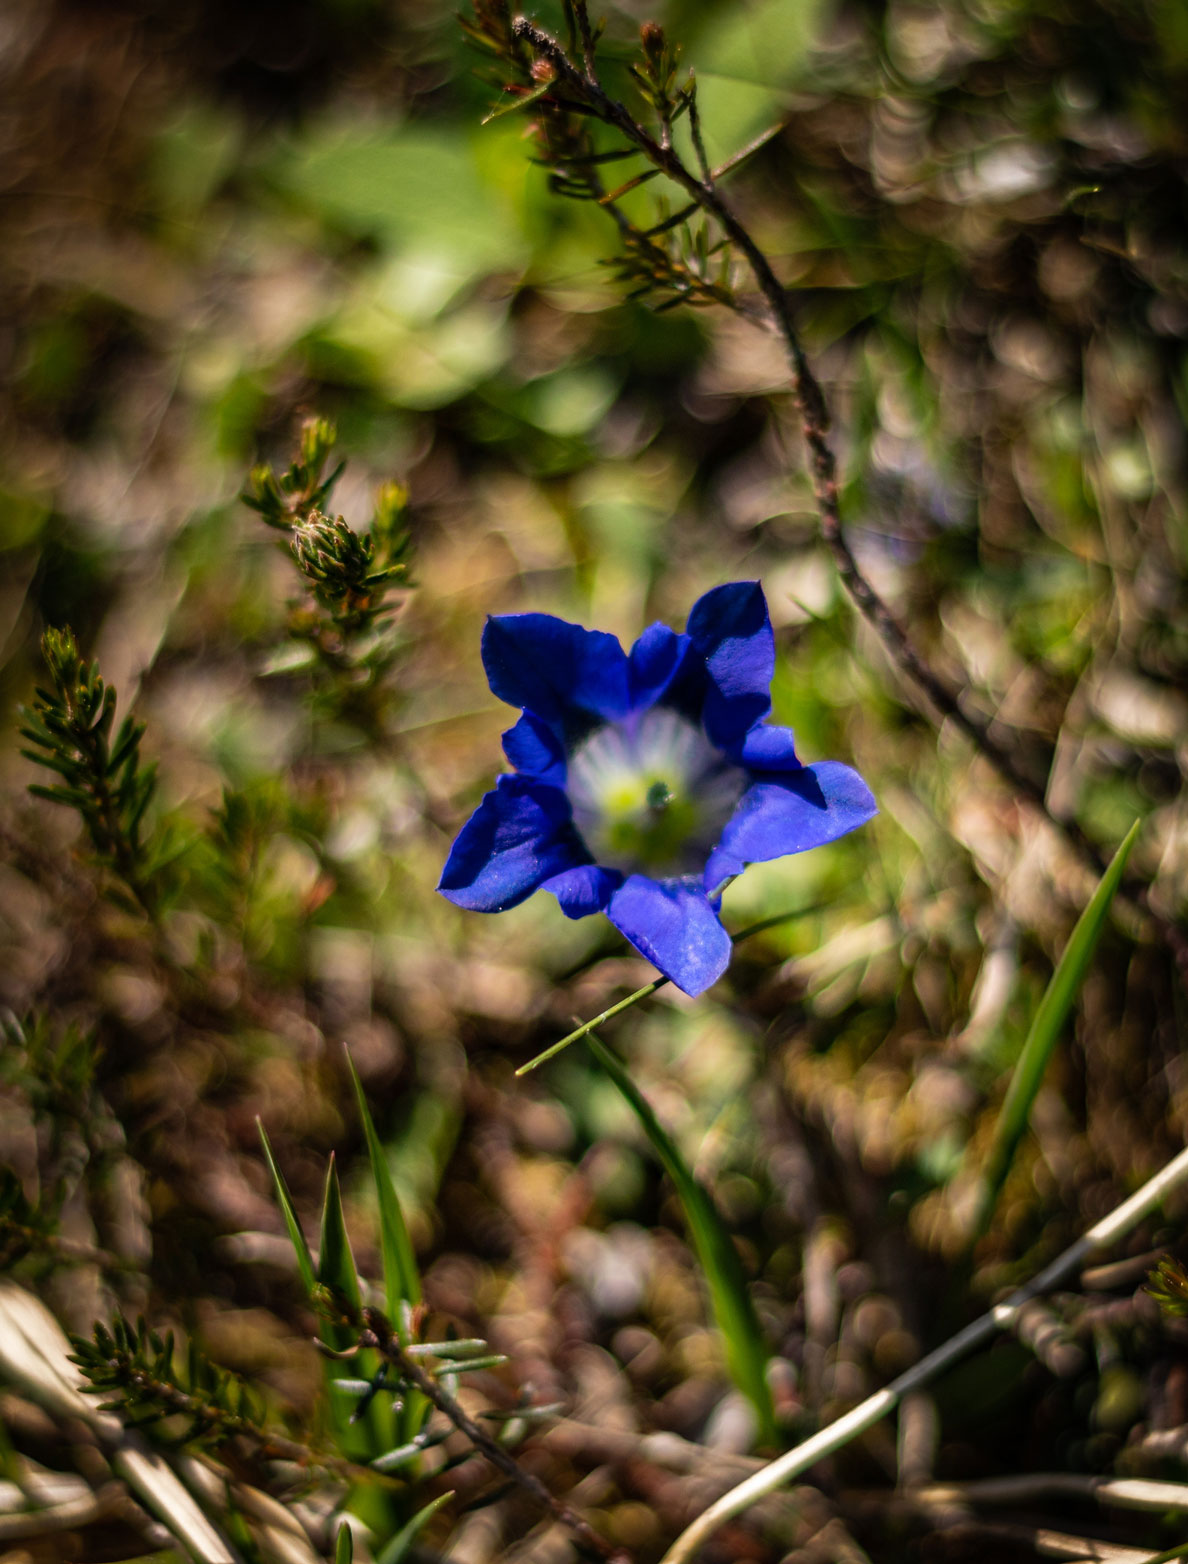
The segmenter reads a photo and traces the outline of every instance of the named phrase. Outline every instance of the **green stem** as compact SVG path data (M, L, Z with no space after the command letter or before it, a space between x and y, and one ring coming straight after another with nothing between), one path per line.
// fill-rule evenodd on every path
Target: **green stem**
M672 980L663 976L654 980L589 1020L516 1070L515 1074L519 1077L531 1072L573 1043L588 1035L607 1021L666 986ZM820 910L822 904L814 904L807 907L791 910L759 921L743 929L731 938L735 945L754 935L781 924Z

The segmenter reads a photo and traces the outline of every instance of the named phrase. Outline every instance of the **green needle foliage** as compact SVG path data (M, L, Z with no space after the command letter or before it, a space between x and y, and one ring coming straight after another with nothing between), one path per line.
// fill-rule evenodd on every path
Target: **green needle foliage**
M1180 1261L1167 1254L1161 1259L1148 1279L1146 1290L1155 1300L1163 1314L1172 1318L1188 1318L1188 1272Z
M409 588L408 490L393 481L380 486L369 530L357 534L342 516L332 516L324 510L346 463L330 464L338 437L332 423L313 418L304 425L297 460L283 473L264 465L254 468L241 498L270 527L288 535L290 552L305 588L304 596L290 603L287 629L298 655L273 659L272 672L283 672L306 666L314 673L314 696L320 714L349 722L374 741L384 738L387 701L386 682L399 648L392 626L394 588Z
M45 1212L31 1204L25 1195L20 1181L9 1167L0 1166L0 1271L5 1272L28 1254L52 1248L55 1224L49 1221Z
M269 1444L272 1438L264 1426L265 1407L259 1395L239 1377L209 1361L191 1342L183 1362L178 1361L172 1334L161 1335L149 1329L141 1318L134 1327L121 1315L116 1315L109 1326L95 1324L92 1339L74 1337L72 1359L87 1378L86 1393L108 1397L101 1410L118 1412L125 1425L139 1427L168 1423L162 1433L181 1446L217 1447L244 1435L256 1444Z
M143 836L145 815L156 788L156 764L143 764L139 750L145 726L127 717L115 728L117 694L101 677L97 661L85 662L70 628L46 630L41 647L51 680L48 688L38 687L21 732L33 747L22 751L30 760L57 773L62 780L52 785L32 784L31 793L76 809L84 822L97 857L124 889L121 898L154 917L161 901L157 873L162 866L162 854L151 851Z
M487 119L518 110L531 112L537 147L536 162L549 170L549 187L557 195L598 205L614 219L622 252L605 262L630 290L629 298L648 298L659 312L684 304L740 307L732 282L733 248L697 202L685 202L672 212L664 197L655 203L651 221L640 223L628 196L662 172L656 165L609 189L603 177L604 167L643 155L640 145L625 144L625 113L617 103L608 115L592 105L586 84L570 62L581 57L591 73L600 28L592 24L583 5L566 4L567 58L534 58L506 0L478 0L473 19L461 23L472 41L499 64L488 78L503 100ZM655 147L661 162L671 149L674 124L686 117L701 179L710 187L713 180L702 141L693 72L678 82L678 54L659 25L648 21L641 30L640 58L629 66L628 79L641 99L655 130Z
M56 1029L42 1016L33 1015L22 1020L10 1014L0 1016L0 1084L18 1089L26 1098L36 1114L53 1122L64 1119L81 1124L85 1130L93 1129L103 1110L95 1098L94 1085L100 1050L93 1033L69 1024Z
M287 470L280 474L264 463L252 469L243 497L244 503L259 513L266 524L280 530L291 530L323 508L345 466L342 461L327 471L337 438L335 427L325 419L308 419L303 427L297 457Z
M363 1306L369 1288L360 1280L351 1250L333 1156L327 1168L316 1262L306 1241L287 1188L261 1124L261 1138L303 1284L320 1317L319 1333L327 1354L326 1376L332 1437L343 1454L387 1477L397 1477L407 1486L397 1488L355 1483L344 1506L364 1520L378 1537L387 1539L377 1557L397 1564L411 1548L419 1531L453 1494L442 1495L416 1509L425 1475L419 1458L449 1435L449 1429L431 1425L432 1403L401 1368L414 1363L452 1392L460 1375L503 1365L507 1360L478 1338L432 1341L415 1340L416 1307L421 1297L420 1277L400 1206L358 1076L347 1056L366 1139L379 1210L386 1297L400 1345L400 1358L358 1344L370 1328L373 1340L387 1341L394 1332L385 1315Z

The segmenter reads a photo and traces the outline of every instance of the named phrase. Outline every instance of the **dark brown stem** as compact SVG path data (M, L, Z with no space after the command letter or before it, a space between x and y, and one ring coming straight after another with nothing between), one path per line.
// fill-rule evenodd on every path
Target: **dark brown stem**
M688 99L688 108L690 136L698 162L703 184L706 188L714 189L714 178L708 158L702 134L699 110L697 104L695 90L691 72Z
M574 9L582 42L583 56L587 74L593 80L597 80L595 57L595 37L589 18L587 0L574 0Z
M603 122L613 126L656 167L681 186L704 212L712 216L750 267L791 361L794 395L800 415L811 480L823 537L851 599L871 624L896 666L921 690L936 711L953 722L1019 795L1062 833L1083 861L1100 876L1106 861L1074 817L1051 810L1042 785L1022 770L1014 757L992 733L987 721L964 710L960 696L922 658L893 614L862 573L842 527L836 457L829 439L829 413L823 390L808 361L793 318L788 296L766 257L711 181L694 175L672 147L660 144L619 102L608 95L594 75L577 70L556 40L524 17L513 22L513 32L550 62L567 90L585 99ZM1145 884L1128 878L1121 892L1150 917L1171 949L1183 975L1188 979L1188 940L1180 928L1151 910Z
M560 1524L566 1527L588 1551L611 1564L633 1564L630 1555L598 1534L582 1516L552 1494L539 1478L523 1469L507 1449L497 1443L421 1365L407 1354L401 1341L378 1311L364 1308L361 1315L366 1329L358 1345L376 1350L397 1372L401 1379L415 1386L474 1446L489 1462L525 1492Z

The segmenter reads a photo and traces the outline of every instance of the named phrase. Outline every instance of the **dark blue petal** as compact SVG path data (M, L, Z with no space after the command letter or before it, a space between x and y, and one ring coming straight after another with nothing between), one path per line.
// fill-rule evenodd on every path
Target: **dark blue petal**
M542 888L555 895L565 915L572 919L582 918L592 913L605 911L612 894L623 883L623 875L619 872L589 864L564 871L544 882Z
M775 665L774 638L762 589L758 582L737 582L713 589L698 600L690 614L686 633L704 660L709 682L702 714L706 731L715 745L728 750L771 712L769 688Z
M602 632L594 632L547 614L527 613L488 618L482 640L482 658L492 691L507 704L529 710L549 724L569 727L583 719L613 720L626 714L629 704L626 654L615 636Z
M629 681L631 709L635 711L647 708L664 696L690 644L688 636L679 634L663 623L656 623L647 628L635 643L629 655Z
M744 793L707 865L703 882L710 890L751 863L767 861L827 844L861 825L877 812L875 801L864 781L853 769L839 762L822 762L794 772L759 775Z
M740 745L732 752L732 758L751 772L776 771L795 771L801 769L801 763L796 755L793 731L789 728L773 724L760 724L745 734Z
M730 962L731 941L700 885L689 879L654 880L638 874L630 876L611 898L607 915L618 930L650 961L688 995L699 995L721 976Z
M547 879L587 859L572 823L568 801L562 792L527 776L499 776L495 790L487 793L454 842L437 889L458 906L488 913L505 910L523 901Z
M524 713L516 724L502 735L502 745L508 761L518 773L533 777L554 787L564 788L566 776L566 757L563 744L552 729L530 713Z

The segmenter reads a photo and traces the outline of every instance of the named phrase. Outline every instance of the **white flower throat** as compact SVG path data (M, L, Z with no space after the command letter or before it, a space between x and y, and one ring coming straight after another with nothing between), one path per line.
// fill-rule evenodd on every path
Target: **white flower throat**
M627 872L677 875L699 871L730 817L748 780L745 772L716 751L698 726L668 708L653 708L634 717L597 728L580 743L569 757L567 787L575 824L596 863Z

